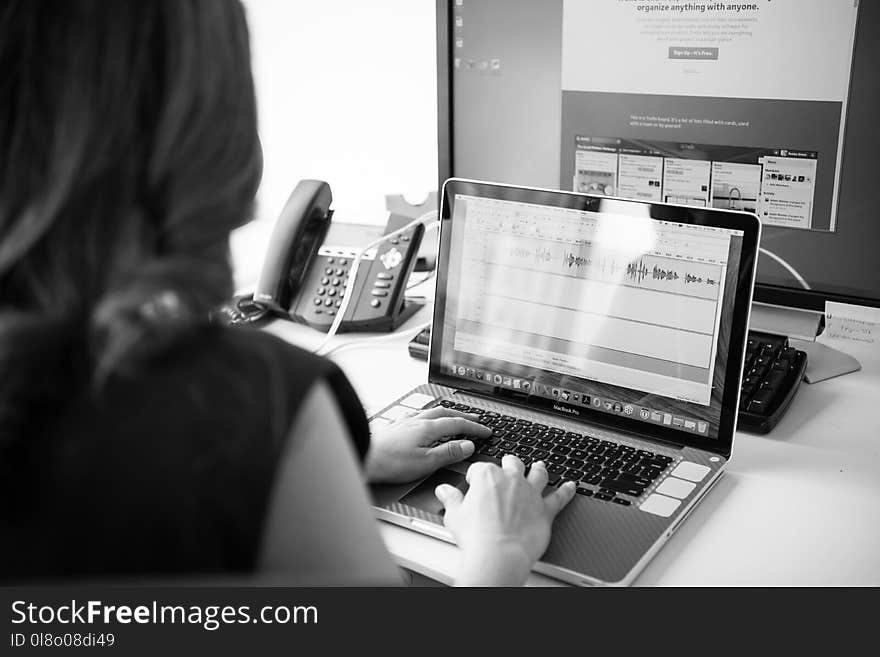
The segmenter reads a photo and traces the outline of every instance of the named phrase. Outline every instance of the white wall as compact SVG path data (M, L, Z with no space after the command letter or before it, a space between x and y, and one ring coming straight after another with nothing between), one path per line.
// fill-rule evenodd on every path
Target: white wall
M254 284L272 226L295 183L303 177L327 180L332 185L337 220L384 224L387 217L384 207L384 194L403 193L416 203L437 187L435 2L431 0L318 0L244 0L250 26L252 55L264 156L264 171L255 222L232 235L232 250L238 288Z

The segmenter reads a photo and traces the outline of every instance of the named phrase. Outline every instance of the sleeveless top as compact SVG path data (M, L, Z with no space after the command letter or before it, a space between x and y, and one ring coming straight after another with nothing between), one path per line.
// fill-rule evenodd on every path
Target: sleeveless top
M0 580L111 575L246 573L255 568L277 466L301 404L316 382L323 381L334 395L361 460L367 452L369 437L367 421L356 394L337 366L268 334L254 330L205 327L176 345L133 378L116 377L106 384L99 395L85 391L76 395L54 418L40 418L43 427L33 439L12 496L1 503Z

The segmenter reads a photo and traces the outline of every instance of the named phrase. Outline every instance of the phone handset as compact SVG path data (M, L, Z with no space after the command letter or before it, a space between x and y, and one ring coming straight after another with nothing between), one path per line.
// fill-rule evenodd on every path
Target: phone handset
M218 320L230 324L255 324L271 315L281 316L329 333L348 331L391 331L409 318L422 304L405 299L406 284L415 264L424 229L421 218L397 230L386 229L386 236L360 252L356 249L324 244L333 214L331 208L332 196L329 184L316 180L303 180L297 184L274 227L254 294L238 298L215 315ZM362 259L356 268L354 261L359 253Z
M277 313L287 315L292 304L326 235L333 214L331 209L332 195L329 185L325 182L316 180L301 180L291 194L274 228L260 275L253 296L253 302Z

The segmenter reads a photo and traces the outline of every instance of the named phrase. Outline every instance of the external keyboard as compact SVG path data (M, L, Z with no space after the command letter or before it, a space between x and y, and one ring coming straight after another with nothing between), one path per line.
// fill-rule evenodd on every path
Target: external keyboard
M441 406L480 416L478 422L493 429L492 437L477 440L472 436L460 436L475 442L476 450L470 461L487 461L499 464L505 454L517 455L527 467L536 461L544 461L548 471L548 485L556 486L568 481L576 482L578 494L629 507L673 464L673 459L668 456L602 439L463 404L447 399L440 402Z
M780 421L795 395L806 370L807 353L790 347L787 337L751 331L748 336L747 349L738 418L738 427L746 431L763 434L767 433ZM409 342L409 352L412 357L427 360L431 327L427 327Z
M751 331L748 337L738 419L739 428L756 433L767 434L781 419L791 402L804 376L807 363L807 353L790 347L787 337Z

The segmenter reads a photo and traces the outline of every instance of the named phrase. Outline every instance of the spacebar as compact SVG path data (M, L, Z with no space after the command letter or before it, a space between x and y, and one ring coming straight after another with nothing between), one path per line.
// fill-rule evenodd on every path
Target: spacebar
M453 464L445 466L445 469L451 470L462 474L466 474L467 470L472 463L485 462L500 466L501 460L491 456L480 454L475 454L463 461Z

